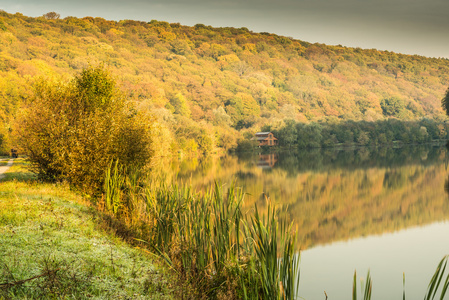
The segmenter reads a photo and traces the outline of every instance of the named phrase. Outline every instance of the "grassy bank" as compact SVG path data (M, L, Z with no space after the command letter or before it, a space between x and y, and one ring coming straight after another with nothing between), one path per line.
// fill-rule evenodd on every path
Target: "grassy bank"
M33 182L33 175L24 171L24 161L19 159L0 183L0 299L47 298L56 298L137 299L171 299L171 288L163 268L144 252L127 244L110 232L95 210L84 204L83 198L73 192L65 185L44 184Z
M135 185L130 178L120 178L118 170L111 169L107 183L120 183L107 188L105 204L115 217L88 206L85 199L72 191L64 184L42 184L35 181L33 175L24 171L25 162L19 159L0 183L0 299L94 298L103 299L296 299L299 275L299 258L294 248L294 234L292 229L279 219L278 211L269 205L267 212L260 215L256 207L247 218L247 212L242 211L243 192L232 186L225 192L217 185L206 194L197 194L184 187L148 185ZM441 262L430 282L425 299L444 298L449 286L449 276L446 271L447 256ZM359 299L370 299L373 286L369 273ZM157 261L164 260L171 270L171 276L153 259L157 255L147 256L150 251L158 255ZM353 299L357 299L358 285L354 274ZM139 244L143 249L135 248L124 242L122 238L135 245Z

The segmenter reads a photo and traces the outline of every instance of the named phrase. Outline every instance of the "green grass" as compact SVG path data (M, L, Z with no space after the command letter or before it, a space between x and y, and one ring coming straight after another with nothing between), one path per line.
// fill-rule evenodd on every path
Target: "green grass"
M44 184L35 182L32 175L23 173L24 161L20 162L7 173L6 180L0 181L0 299L19 299L68 298L82 299L86 298L103 299L172 299L171 285L164 269L146 253L127 244L103 227L97 211L83 204L83 198L73 192L65 185Z
M7 163L9 159L10 158L1 158L0 156L0 166L4 166L8 164Z
M35 174L29 172L27 167L29 163L23 158L18 158L14 160L14 164L10 167L6 173L4 174L5 176L0 182L2 182L14 180L18 181L27 182L33 180L37 178ZM7 159L3 161L5 166L9 158L7 158ZM1 160L0 163L2 162Z

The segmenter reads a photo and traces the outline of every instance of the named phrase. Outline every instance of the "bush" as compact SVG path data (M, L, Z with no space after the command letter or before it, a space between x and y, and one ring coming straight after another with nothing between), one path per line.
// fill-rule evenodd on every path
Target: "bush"
M91 195L100 194L104 181L105 171L110 162L114 160L125 166L131 166L141 168L149 165L151 157L151 138L150 131L152 120L143 116L127 106L126 101L116 87L115 82L103 66L87 68L68 83L49 83L43 79L35 85L35 96L19 118L16 128L17 139L22 151L27 154L32 165L32 169L41 179L53 181L58 180L66 180L74 186Z
M253 140L242 139L237 142L236 152L240 153L243 152L247 152L254 151L254 150L258 145L257 141Z

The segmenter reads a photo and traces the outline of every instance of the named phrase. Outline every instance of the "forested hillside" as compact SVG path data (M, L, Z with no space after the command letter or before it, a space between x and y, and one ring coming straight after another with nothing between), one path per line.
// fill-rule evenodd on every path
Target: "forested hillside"
M154 137L160 144L160 154L181 149L185 152L212 152L218 149L228 149L236 146L239 137L247 136L269 125L271 129L281 132L286 120L293 120L297 123L355 121L372 122L391 118L412 121L424 118L444 121L441 99L449 84L449 60L397 54L391 52L315 44L267 33L255 33L245 28L215 28L199 24L192 27L158 21L144 22L125 20L117 22L91 17L80 18L70 17L60 19L58 14L50 13L38 18L27 17L18 13L13 15L2 11L0 15L0 141L5 149L11 146L8 136L13 130L14 117L19 112L18 108L32 98L34 81L42 77L51 80L69 78L86 67L103 63L116 79L126 97L135 104L136 109L147 110L155 116Z

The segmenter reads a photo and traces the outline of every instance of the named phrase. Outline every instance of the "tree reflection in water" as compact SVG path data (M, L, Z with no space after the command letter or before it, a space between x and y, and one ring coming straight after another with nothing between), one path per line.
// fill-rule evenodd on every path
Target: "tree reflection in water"
M170 168L164 167L167 180L177 180L191 184L194 189L206 191L216 181L227 186L235 180L247 193L244 206L250 213L256 202L261 209L266 205L265 194L280 206L288 207L283 215L295 223L299 230L299 242L302 248L363 236L395 231L412 226L419 226L445 220L449 215L449 203L445 194L441 192L441 187L449 188L445 165L446 149L442 147L422 146L398 148L365 148L346 150L322 149L303 150L295 152L278 152L248 154L237 156L230 155L220 159L211 158L200 160L196 163L172 162Z

